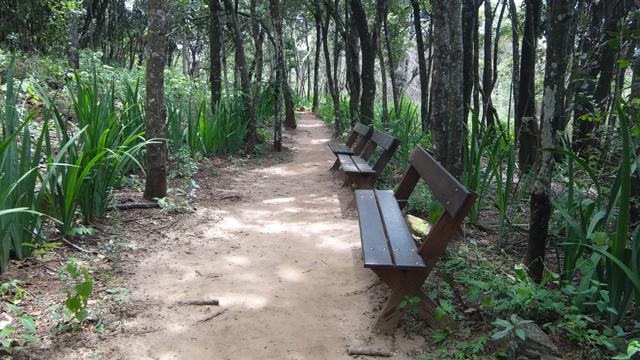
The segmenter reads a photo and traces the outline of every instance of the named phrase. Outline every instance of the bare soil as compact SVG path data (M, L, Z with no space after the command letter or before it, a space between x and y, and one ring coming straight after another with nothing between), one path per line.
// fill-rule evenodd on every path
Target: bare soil
M322 122L309 113L302 113L296 130L287 132L286 142L290 147L285 153L268 155L260 164L235 166L222 160L205 160L195 180L200 187L197 191L196 212L170 216L158 210L132 211L106 228L116 227L125 239L112 239L113 246L121 246L120 255L106 260L111 279L96 291L103 292L108 288L128 289L132 296L122 306L113 302L103 318L106 325L102 335L90 330L67 336L67 340L54 339L30 357L53 359L351 359L346 350L350 347L394 353L394 359L418 359L427 350L425 325L407 317L393 337L372 334L371 329L386 294L386 288L361 264L358 224L354 214L343 211L351 200L349 192L340 189L341 180L329 171L334 159L326 144L331 136ZM191 305L187 302L219 299L219 305Z

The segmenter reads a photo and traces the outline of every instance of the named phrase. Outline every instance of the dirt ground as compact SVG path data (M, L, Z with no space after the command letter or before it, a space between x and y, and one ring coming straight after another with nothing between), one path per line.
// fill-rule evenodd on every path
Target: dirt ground
M143 225L137 232L127 230L137 221L127 221L122 231L130 237L128 248L145 248L141 256L130 256L113 264L119 271L115 282L130 291L132 297L103 333L70 346L51 346L42 358L76 359L348 359L347 348L351 347L395 353L394 359L419 359L428 346L425 342L426 332L425 326L406 318L393 337L372 334L371 329L387 291L370 271L363 268L359 258L360 245L357 219L352 212L343 212L350 200L348 192L340 191L341 180L328 170L334 159L326 144L331 136L322 122L309 113L301 113L297 130L287 132L288 155L283 155L281 160L256 166L222 171L205 167L195 178L200 187L197 191L196 212L175 218L156 218L153 232ZM183 302L218 299L219 306L188 305Z

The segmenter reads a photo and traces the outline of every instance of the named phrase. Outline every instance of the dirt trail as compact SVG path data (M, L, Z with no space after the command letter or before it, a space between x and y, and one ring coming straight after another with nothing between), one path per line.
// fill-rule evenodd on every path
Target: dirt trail
M338 195L339 182L328 170L334 158L326 146L330 134L322 123L310 114L302 114L298 129L290 133L294 153L292 161L267 167L260 167L240 174L229 190L241 196L238 201L217 202L212 199L201 199L198 210L189 221L186 231L172 235L180 245L153 253L136 266L129 282L136 303L143 304L141 312L127 323L124 332L99 345L96 353L99 358L157 359L350 359L345 350L349 346L361 346L398 352L397 358L417 358L423 348L423 336L398 335L394 338L373 337L369 331L384 290L372 274L354 262L354 249L359 249L358 220L342 216ZM179 305L180 301L208 299L220 299L220 306L199 306ZM204 320L221 311L219 316Z

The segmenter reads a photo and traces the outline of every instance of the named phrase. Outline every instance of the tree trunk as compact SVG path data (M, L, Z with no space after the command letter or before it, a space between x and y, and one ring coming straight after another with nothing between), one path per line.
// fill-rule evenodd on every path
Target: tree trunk
M538 155L540 162L532 189L530 207L530 228L528 240L527 255L525 262L534 281L541 282L543 273L549 222L551 214L551 186L554 163L554 152L542 150L556 147L555 138L556 125L565 114L564 103L566 67L570 53L569 40L572 35L570 32L574 6L571 0L554 0L551 5L545 68L544 90L541 113L541 142Z
M471 120L481 122L480 115L480 84L479 61L479 46L479 6L477 3L475 6L473 17L474 15L473 34L473 85L473 108L475 113L475 119Z
M221 78L221 46L220 35L221 29L220 14L220 7L219 0L209 0L210 22L209 34L210 48L210 75L211 97L211 107L212 111L215 111L221 98L221 87L222 83Z
M285 119L284 124L286 128L291 129L296 129L297 125L295 115L294 103L292 90L285 77L282 83L282 90L284 95L285 111ZM281 73L285 74L284 68Z
M484 46L483 57L482 93L484 124L486 128L490 128L494 125L493 122L492 112L489 110L490 96L493 86L493 61L492 57L493 51L492 39L493 35L493 19L494 15L490 0L484 0L484 39L483 46Z
M512 58L513 62L512 71L512 94L514 113L518 106L519 73L520 63L519 37L518 24L517 10L516 5L514 0L509 0L509 11L512 28ZM515 138L517 143L517 131Z
M227 13L228 26L232 34L235 50L235 57L236 67L239 73L243 102L242 102L249 114L247 134L245 140L245 149L250 152L254 150L257 140L255 107L253 103L249 98L250 90L250 80L246 60L242 35L235 10L231 0L223 0L225 9Z
M389 73L389 77L391 82L391 86L394 108L395 111L397 112L399 104L399 95L398 84L396 80L396 65L394 61L393 56L392 45L389 33L387 17L385 16L383 21L384 29L384 34L386 49L388 56Z
M258 104L257 103L260 98L263 73L263 52L264 32L261 28L257 13L257 0L251 0L250 5L250 12L252 31L255 46L254 77L253 100L254 104L251 108L257 109Z
M388 98L387 93L387 82L386 71L385 66L384 57L381 47L378 50L378 55L380 62L381 81L382 80L381 86L382 98L381 97L382 103L382 112L381 117L382 117L381 121L385 129L388 128L389 124Z
M473 49L474 19L474 13L478 10L475 4L475 0L463 0L463 20L462 24L463 32L463 90L464 118L465 124L468 120L469 109L471 105L471 96L473 88L474 79L473 78L473 60L474 56Z
M345 11L346 51L347 78L348 90L350 98L349 103L349 107L351 126L355 126L356 122L360 121L359 114L359 108L361 93L360 73L359 69L360 65L359 56L359 39L357 35L357 29L355 24L349 11L349 1L345 1Z
M429 80L427 76L427 65L425 57L425 45L422 31L420 7L418 0L411 0L411 4L413 9L413 19L416 36L417 51L419 70L420 87L421 91L420 97L421 111L421 119L422 131L426 132L429 126L428 121L428 102Z
M274 87L275 107L274 132L274 151L282 151L282 126L281 103L281 95L283 86L284 72L284 55L282 35L282 19L280 15L279 0L269 0L269 8L274 29L275 61L276 61L275 70L276 74Z
M466 139L464 136L466 124L464 116L463 71L463 45L462 22L462 7L461 0L448 0L448 18L451 49L450 68L450 91L449 108L451 112L447 129L448 133L447 160L447 168L454 177L461 179L463 172L463 166L464 150L466 147Z
M322 25L322 44L324 52L325 65L326 71L327 83L330 95L332 99L334 111L334 136L337 137L341 135L341 117L339 95L337 92L337 88L334 83L335 81L332 70L330 53L328 44L329 30L329 23L330 19L329 12L328 7L325 21ZM319 3L316 8L316 11L319 15L321 12Z
M366 13L361 0L351 0L353 15L352 19L355 23L359 33L362 53L362 70L361 74L362 92L360 107L360 111L361 121L365 124L372 124L374 117L374 108L376 88L375 75L375 60L377 51L379 31L384 17L386 17L387 11L388 0L376 0L376 14L372 30L370 31L368 26Z
M449 106L451 71L451 47L447 0L434 0L432 3L432 18L434 29L433 39L434 53L433 75L431 91L432 112L431 117L431 131L433 151L435 158L443 165L447 168L448 140L448 128L450 116Z
M525 0L525 8L526 8L521 60L520 77L518 106L516 110L515 124L520 147L518 157L520 168L525 174L535 162L536 149L538 141L538 126L536 121L535 96L535 68L536 56L537 36L539 25L541 4L541 0Z
M321 44L321 32L322 34L321 25L321 17L320 12L314 15L316 30L316 36L315 53L314 70L313 91L312 112L317 112L319 99L318 89L319 75L320 58Z
M145 137L155 142L146 145L146 177L144 198L149 200L166 197L167 185L166 177L167 173L167 156L165 138L165 125L166 113L164 95L164 78L166 30L168 22L168 16L166 0L148 0L147 11L149 24L148 37L148 58L146 70L146 89L147 87Z
M68 42L68 46L67 50L69 65L74 69L79 69L80 66L79 61L79 47L78 24L78 10L72 9L69 13L69 21Z

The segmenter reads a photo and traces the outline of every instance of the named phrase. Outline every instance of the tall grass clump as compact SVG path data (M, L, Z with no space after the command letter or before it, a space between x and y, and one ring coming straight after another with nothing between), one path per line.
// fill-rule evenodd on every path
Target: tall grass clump
M631 175L635 172L637 160L628 123L632 120L627 111L627 104L619 103L616 110L619 123L618 131L622 142L622 153L617 168L615 181L608 187L596 176L597 170L594 165L574 154L568 145L563 149L555 149L564 155L568 171L568 187L567 198L563 200L556 199L553 203L559 214L564 232L564 237L559 244L564 254L562 276L565 281L573 281L579 273L575 296L576 305L585 310L592 309L608 318L610 324L618 324L626 315L633 301L638 305L640 294L640 274L638 269L640 258L640 226L630 231L630 211ZM592 185L582 188L577 185L579 173L586 174Z
M413 149L419 144L426 145L422 143L429 137L422 131L421 119L419 113L419 106L407 98L403 96L400 101L397 108L393 108L389 113L389 117L388 121L389 127L384 130L400 140L400 144L395 155L400 159L403 169L407 167ZM377 126L381 127L381 124Z
M141 151L148 142L143 139L143 125L138 117L139 109L129 108L123 111L116 109L115 103L116 97L114 87L108 87L108 91L101 91L102 84L95 75L86 81L79 74L75 74L74 80L68 84L68 95L71 101L71 110L77 121L75 130L43 89L40 91L46 110L45 117L50 117L57 126L57 142L52 142L47 133L45 143L48 156L47 163L46 182L48 187L47 204L53 216L61 220L61 232L65 235L72 234L79 211L85 221L90 221L104 215L112 199L112 191L122 176L134 165L142 169L139 159Z
M34 244L39 238L43 224L41 215L38 211L42 204L44 189L39 187L41 178L37 168L43 155L43 145L44 135L48 130L48 122L44 123L40 135L32 142L30 125L38 111L28 111L17 106L19 96L13 78L16 63L12 60L7 74L6 93L0 112L1 135L0 140L0 269L4 272L7 268L9 257L12 255L20 259L30 254Z
M220 101L212 113L208 108L208 103L203 101L196 107L189 106L186 112L187 122L187 127L185 141L189 148L192 154L201 153L208 156L215 154L236 152L242 148L248 129L248 123L243 106L237 101L232 102L227 106L224 101Z

